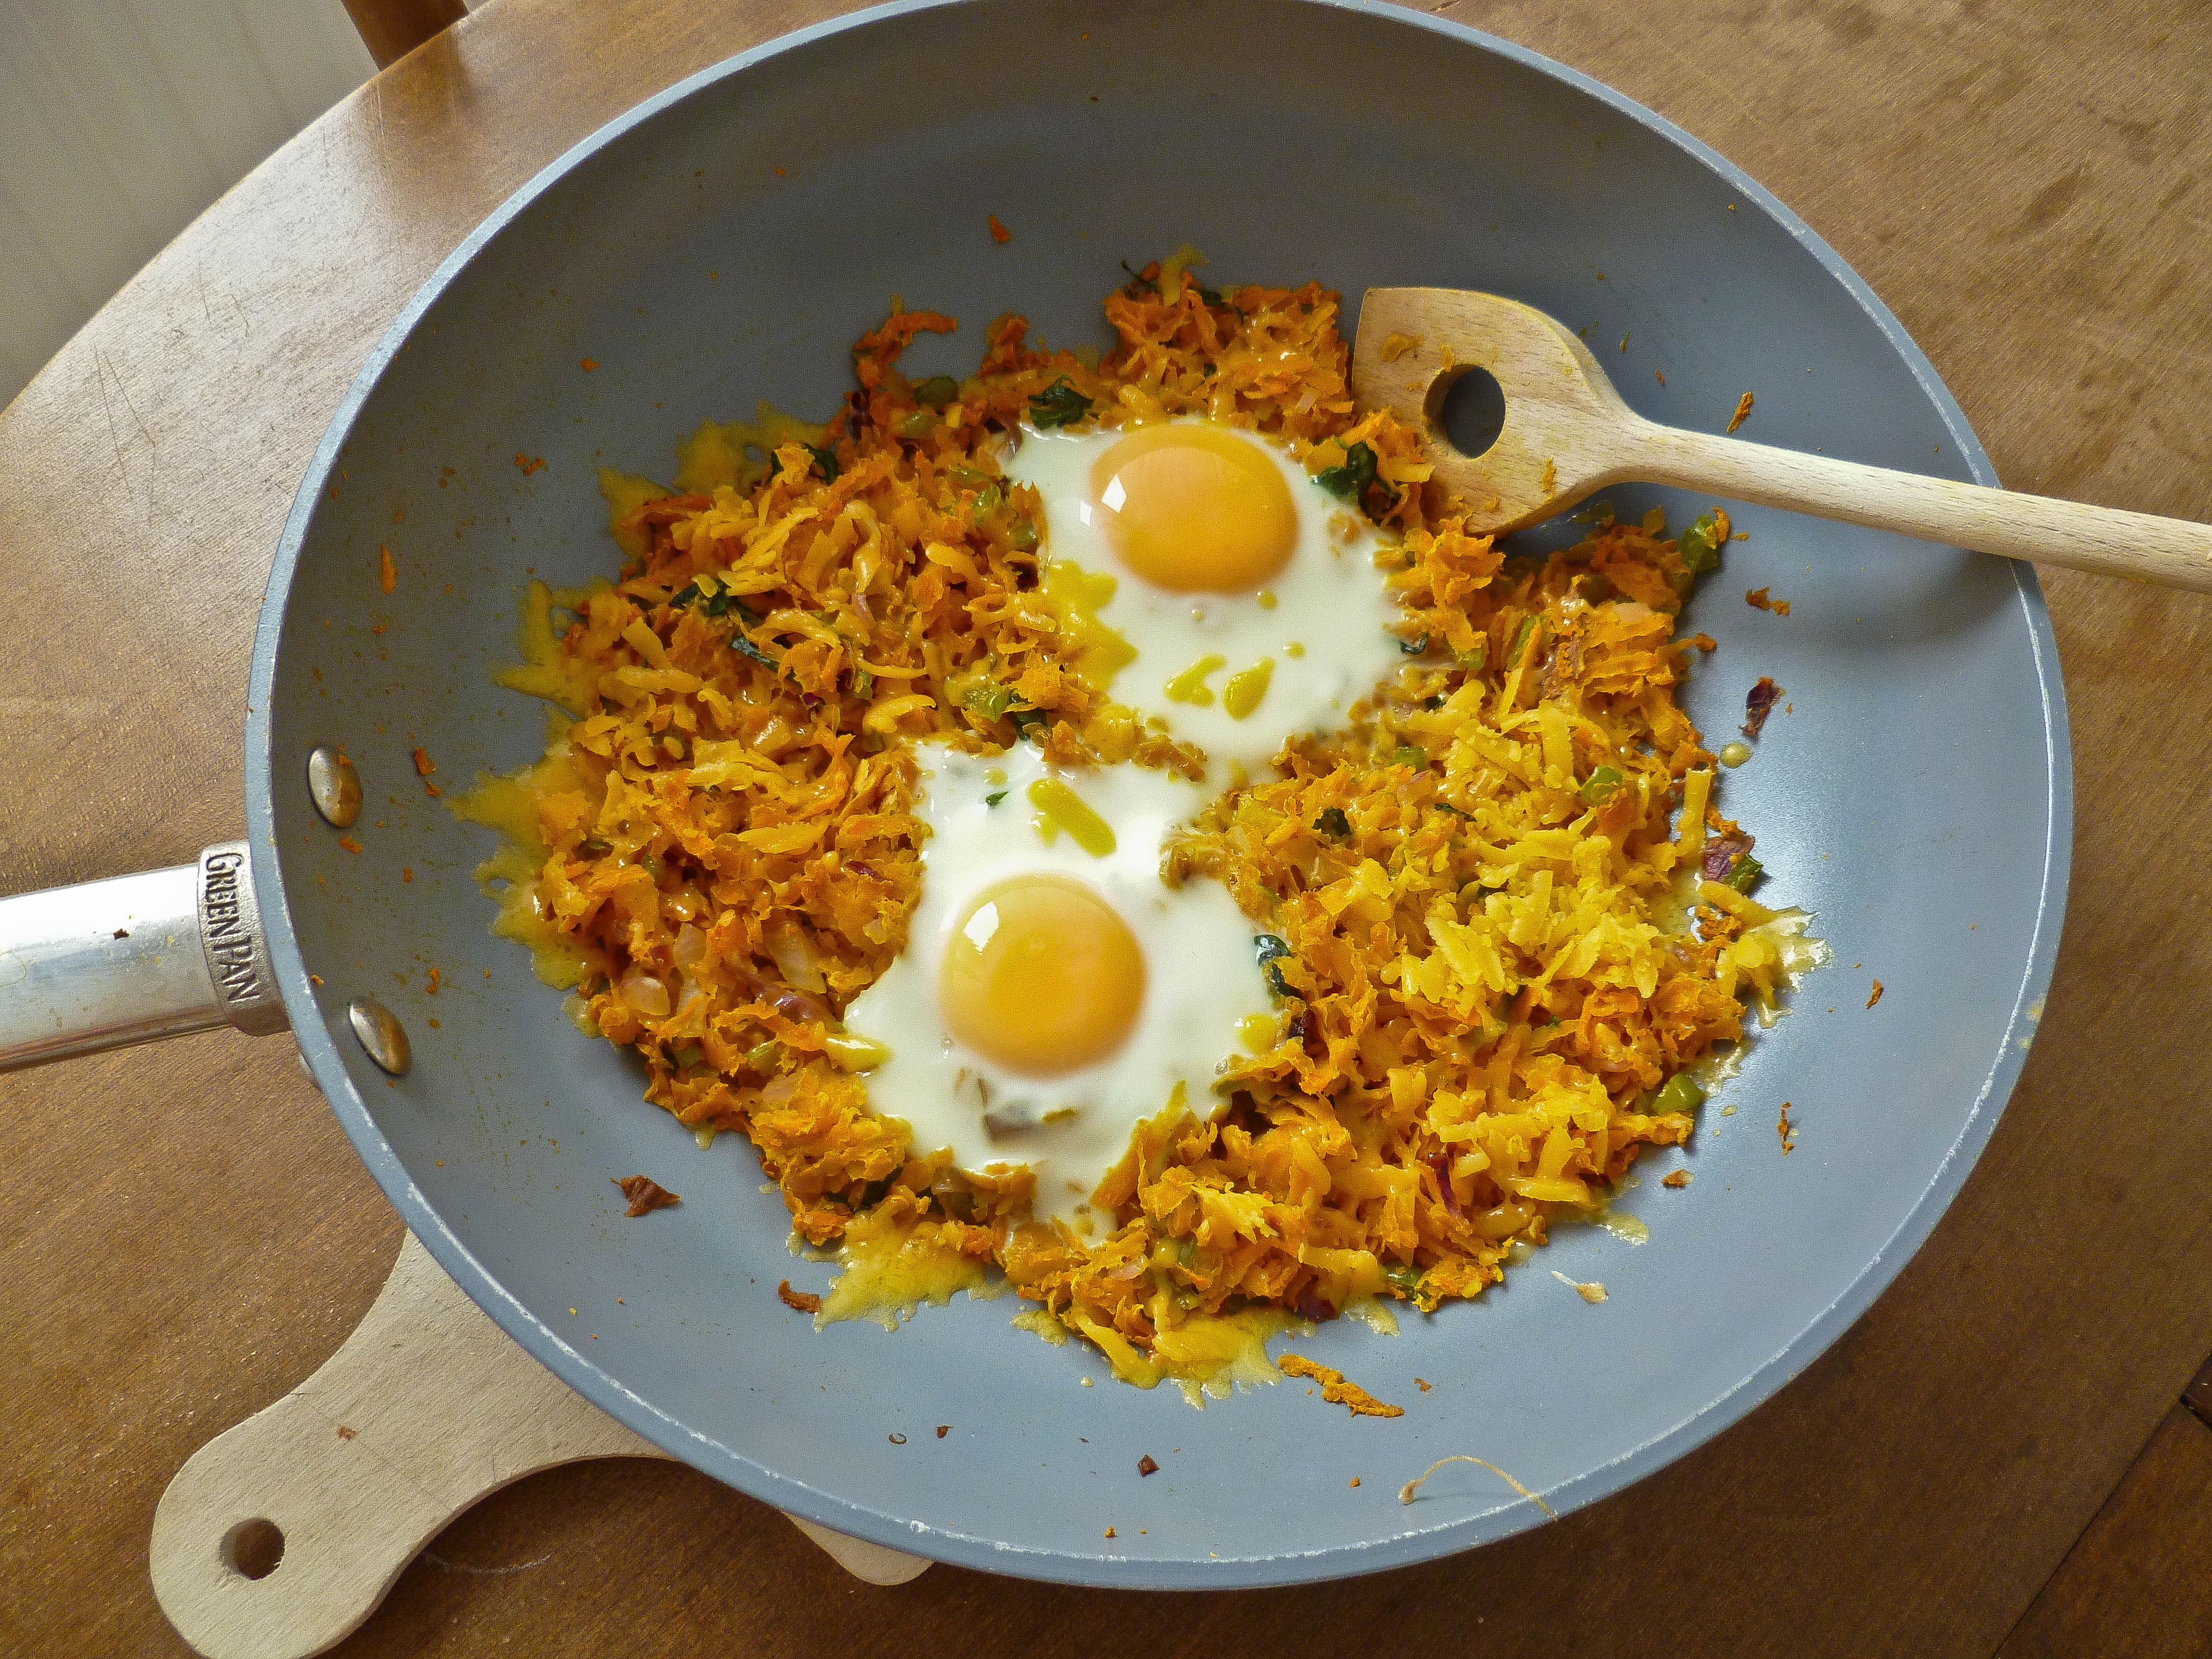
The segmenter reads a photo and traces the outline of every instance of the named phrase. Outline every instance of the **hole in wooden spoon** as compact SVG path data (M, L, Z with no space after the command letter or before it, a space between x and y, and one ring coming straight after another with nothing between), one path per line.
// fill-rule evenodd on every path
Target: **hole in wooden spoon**
M1497 441L1505 419L1505 401L1501 386L1490 372L1478 366L1464 368L1447 391L1437 412L1437 425L1447 441L1462 454L1473 459L1487 452Z
M262 1580L276 1571L284 1553L285 1540L281 1528L267 1518L254 1518L237 1523L224 1537L220 1548L224 1563L240 1576L250 1580Z

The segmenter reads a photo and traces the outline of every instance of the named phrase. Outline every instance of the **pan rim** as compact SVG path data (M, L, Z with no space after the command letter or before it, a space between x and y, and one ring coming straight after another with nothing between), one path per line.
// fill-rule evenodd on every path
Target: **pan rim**
M1455 1553L1515 1534L1540 1519L1533 1505L1515 1504L1378 1539L1277 1554L1148 1559L1066 1553L933 1527L824 1492L702 1435L602 1370L524 1305L477 1259L421 1192L352 1085L331 1026L314 1018L295 1024L295 1035L323 1092L369 1173L441 1266L509 1336L570 1387L667 1453L767 1503L846 1534L965 1567L1049 1582L1121 1589L1194 1589L1272 1587L1363 1575ZM1895 1279L1948 1211L1986 1146L2026 1062L2034 1005L2048 992L2062 932L2073 834L2073 793L2068 714L2055 638L2034 568L2015 562L2010 571L2033 654L2045 734L2045 832L2038 904L2027 960L2000 1043L1960 1131L1896 1228L1842 1291L1741 1382L1669 1428L1546 1494L1560 1516L1610 1495L1692 1451L1764 1403L1835 1342ZM510 195L453 250L396 316L347 389L309 463L282 531L256 628L246 737L246 806L253 870L278 987L289 1008L317 1007L283 883L275 835L272 705L283 620L304 544L340 453L382 376L428 310L480 252L577 166L669 108L775 58L836 36L965 3L968 0L893 0L779 36L674 82L569 147ZM1802 246L1866 313L1940 418L1976 482L1996 486L1996 471L1954 397L1900 322L1850 266L1799 216L1724 156L1653 111L1580 71L1492 34L1380 0L1279 0L1414 26L1539 73L1632 120L1712 173Z

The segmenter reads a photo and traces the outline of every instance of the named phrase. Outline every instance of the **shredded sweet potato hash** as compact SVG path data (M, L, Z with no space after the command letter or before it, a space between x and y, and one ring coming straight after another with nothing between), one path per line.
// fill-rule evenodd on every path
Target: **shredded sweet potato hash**
M747 1133L804 1236L990 1262L1139 1383L1192 1370L1209 1317L1261 1302L1313 1319L1378 1293L1430 1309L1500 1279L1510 1248L1595 1211L1644 1146L1684 1141L1702 1094L1681 1071L1743 1028L1802 960L1802 921L1751 902L1750 841L1711 806L1711 758L1673 696L1694 640L1674 637L1683 596L1729 531L1717 514L1670 539L1662 522L1598 524L1582 544L1541 560L1506 560L1442 500L1416 434L1387 414L1355 416L1335 295L1320 288L1202 289L1170 260L1106 300L1119 348L1097 362L1031 347L1021 317L994 322L976 375L909 381L897 364L915 335L955 326L933 312L897 311L854 347L856 386L830 422L705 426L684 448L674 489L605 474L622 580L581 592L532 592L516 686L562 705L546 758L519 779L488 782L462 810L514 836L501 927L538 945L542 972L574 985L578 1022L643 1056L650 1099L695 1129ZM1336 736L1286 744L1276 773L1224 793L1165 851L1164 878L1224 882L1251 920L1285 1014L1279 1047L1236 1061L1210 1101L1149 1121L1093 1198L1111 1227L1088 1239L1030 1220L1026 1171L963 1176L870 1107L866 1051L837 1016L902 950L921 875L912 739L948 737L977 748L1037 741L1061 764L1198 765L1085 681L1085 622L1045 593L1036 494L1002 477L996 454L1008 428L1078 409L1110 426L1195 412L1287 440L1314 474L1346 468L1364 511L1400 538L1383 574L1405 607L1406 668Z

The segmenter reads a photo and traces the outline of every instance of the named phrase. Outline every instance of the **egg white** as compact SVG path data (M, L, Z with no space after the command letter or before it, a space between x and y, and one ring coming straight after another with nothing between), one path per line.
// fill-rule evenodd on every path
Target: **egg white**
M1313 481L1285 448L1254 433L1237 432L1280 471L1297 509L1297 544L1285 567L1263 586L1275 603L1267 607L1255 593L1182 592L1159 587L1124 565L1103 532L1089 482L1096 462L1126 431L1044 432L1025 428L1018 447L1004 464L1006 476L1035 487L1043 500L1045 561L1071 561L1089 574L1113 576L1116 591L1096 615L1137 650L1137 659L1121 669L1106 692L1112 701L1165 722L1168 732L1206 751L1216 786L1225 781L1227 763L1262 775L1288 736L1341 727L1350 707L1402 665L1405 657L1388 627L1403 616L1375 558L1391 541ZM1265 659L1273 663L1265 698L1247 718L1229 715L1220 696L1228 678ZM1168 698L1164 685L1207 654L1222 656L1225 665L1206 680L1213 701L1204 706Z
M915 747L925 782L916 811L933 832L924 847L921 893L903 953L844 1012L847 1030L887 1045L890 1056L866 1075L871 1109L908 1123L917 1154L950 1147L957 1168L976 1173L1029 1164L1037 1176L1033 1214L1085 1228L1091 1191L1126 1151L1134 1126L1164 1109L1180 1085L1192 1111L1209 1113L1218 1066L1240 1051L1240 1023L1255 1014L1274 1018L1273 1001L1255 953L1255 928L1220 883L1196 878L1171 890L1158 878L1165 833L1200 809L1213 792L1206 785L1131 764L1061 772L1028 744L988 757L972 757L939 743ZM1091 1066L1044 1080L1013 1073L952 1038L938 1005L939 968L957 920L980 890L1024 872L1053 872L1085 881L1104 897L1133 933L1144 957L1146 980L1134 1028L1115 1054ZM1115 850L1094 858L1064 832L1048 843L1036 828L1028 786L1044 776L1062 777L1115 831Z

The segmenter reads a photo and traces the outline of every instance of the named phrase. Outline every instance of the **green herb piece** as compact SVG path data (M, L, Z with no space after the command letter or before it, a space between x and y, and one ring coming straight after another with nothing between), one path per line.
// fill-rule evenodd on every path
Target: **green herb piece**
M1677 1073L1659 1091L1652 1103L1652 1114L1656 1115L1692 1112L1706 1099L1706 1091L1685 1073Z
M782 669L781 661L769 654L752 641L741 627L732 634L730 643L733 650L759 664L778 672Z
M1741 894L1748 895L1763 873L1763 865L1747 854L1737 855L1732 860L1726 879L1726 885Z
M912 389L918 403L939 411L959 398L959 386L957 381L951 375L939 374L928 377L915 384Z
M1041 429L1068 426L1089 416L1094 401L1083 394L1062 375L1046 390L1028 400L1031 422Z
M672 1060L678 1068L688 1068L700 1065L705 1059L703 1048L696 1044L690 1044L673 1051Z
M1415 1294L1419 1290L1425 1276L1425 1270L1409 1264L1394 1264L1383 1269L1383 1277L1389 1285L1409 1296Z
M1580 790L1581 799L1593 806L1601 806L1623 786L1625 780L1621 771L1609 765L1602 765L1595 769Z
M1428 763L1428 757L1424 750L1415 745L1401 744L1393 750L1388 763L1405 765L1418 769L1425 769Z
M1210 307L1221 307L1227 303L1218 290L1198 285L1194 283L1189 283L1198 295L1203 304Z
M834 482L839 475L839 467L834 450L828 447L808 445L805 446L825 483Z
M1052 721L1046 711L1027 707L1010 709L1007 715L1015 726L1018 738L1042 741L1042 733L1048 732Z
M1401 638L1399 647L1402 653L1410 656L1420 656L1428 650L1431 641L1430 635L1425 633L1411 639Z
M1719 562L1717 521L1713 513L1707 511L1681 532L1677 541L1677 553L1686 575L1692 578L1717 568Z
M1273 934L1260 934L1255 938L1255 959L1266 977L1273 994L1279 996L1286 997L1295 994L1283 975L1278 963L1294 955L1285 940Z
M1376 478L1377 458L1372 447L1363 441L1352 445L1346 450L1345 464L1325 470L1315 477L1317 483L1340 499L1357 505Z
M1348 836L1352 832L1347 816L1340 807L1331 806L1323 809L1316 819L1316 828L1324 834L1337 837Z
M875 678L872 672L865 669L860 669L854 673L851 688L853 696L861 698L868 698L873 696Z
M1486 635L1481 635L1477 637L1473 649L1463 652L1454 650L1453 656L1456 665L1468 674L1480 674L1486 665L1488 641Z
M1532 632L1538 625L1538 619L1534 614L1523 618L1515 635L1512 645L1505 659L1505 665L1508 671L1521 661L1523 651Z
M668 602L672 608L682 610L697 603L701 614L714 619L733 618L736 625L729 643L733 650L761 665L780 672L781 663L749 639L746 630L760 626L761 618L745 608L726 587L721 587L702 603L696 581L673 595Z
M995 720L1006 717L1019 695L1012 686L1001 684L994 684L969 690L963 696L963 704L965 708L984 719Z

